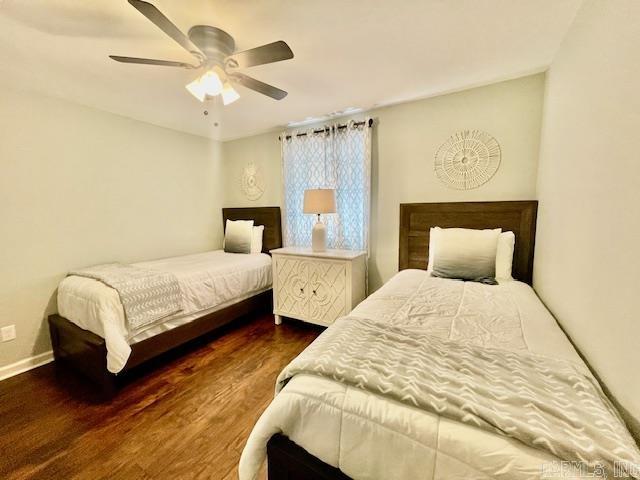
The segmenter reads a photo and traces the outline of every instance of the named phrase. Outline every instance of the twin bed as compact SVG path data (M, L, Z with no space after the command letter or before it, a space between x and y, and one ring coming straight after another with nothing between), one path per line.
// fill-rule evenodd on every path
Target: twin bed
M387 479L488 479L573 478L616 472L623 477L638 466L639 453L627 430L577 352L531 288L537 202L480 202L476 203L401 204L399 273L352 311L329 328L281 373L276 383L276 396L255 426L244 449L239 466L240 480L254 480L267 456L269 480ZM431 226L511 230L516 237L511 280L501 280L497 286L434 277L426 270Z
M177 281L182 304L180 311L138 329L129 328L118 292L97 280L75 275L68 276L61 283L58 290L58 314L48 317L55 360L80 372L101 387L108 397L117 391L118 376L175 347L214 330L244 315L259 311L270 311L272 303L271 285L272 281L270 250L282 247L280 208L276 207L253 208L225 208L222 213L224 226L230 220L253 220L255 225L264 225L262 252L245 254L229 253L220 250L135 264L134 267L171 274Z

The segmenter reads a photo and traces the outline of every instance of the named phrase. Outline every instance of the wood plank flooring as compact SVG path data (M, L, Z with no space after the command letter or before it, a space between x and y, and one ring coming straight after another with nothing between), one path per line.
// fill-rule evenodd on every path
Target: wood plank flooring
M226 480L237 479L237 466L240 454L253 425L273 397L274 382L280 370L321 332L320 328L300 322L289 321L275 328L271 314L239 320L219 332L169 353L133 375L113 400L105 402L80 378L50 364L4 381L0 383L0 479L207 479Z

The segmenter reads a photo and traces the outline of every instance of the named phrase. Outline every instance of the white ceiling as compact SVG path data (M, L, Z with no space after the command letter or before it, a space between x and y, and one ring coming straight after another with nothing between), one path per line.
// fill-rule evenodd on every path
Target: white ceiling
M294 51L295 59L249 69L243 72L288 91L290 95L279 102L238 86L242 99L229 106L199 103L183 87L198 74L194 71L172 68L119 64L106 57L110 54L189 61L191 57L124 0L0 0L0 75L8 82L33 90L147 122L224 141L280 128L290 123L352 108L366 109L480 85L545 70L550 63L583 0L155 0L151 1L185 33L193 24L207 24L221 27L235 37L238 50L284 39Z

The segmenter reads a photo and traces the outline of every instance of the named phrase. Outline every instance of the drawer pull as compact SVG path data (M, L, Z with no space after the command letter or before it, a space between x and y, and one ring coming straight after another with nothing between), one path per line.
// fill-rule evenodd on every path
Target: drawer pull
M304 293L304 288L300 288L300 292L303 293Z
M314 291L313 289L313 294L316 295L317 294L315 289Z

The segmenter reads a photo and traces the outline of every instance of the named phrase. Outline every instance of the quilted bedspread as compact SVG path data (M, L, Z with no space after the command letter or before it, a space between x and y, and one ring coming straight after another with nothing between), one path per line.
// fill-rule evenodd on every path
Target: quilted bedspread
M635 465L640 465L640 453L617 413L593 378L582 373L571 363L526 353L477 346L472 343L446 340L414 327L399 327L376 321L351 317L338 320L309 347L286 367L278 378L276 392L280 391L292 377L298 374L319 375L411 405L451 419L514 438L529 446L544 449L563 460L583 463L593 472L605 471L611 476L632 473Z
M607 474L613 462L620 461L614 474L621 478L626 461L637 462L638 449L592 375L561 329L530 286L513 280L494 286L434 278L424 271L403 270L353 310L350 315L331 326L281 374L277 386L278 393L257 422L245 446L239 466L240 480L255 480L266 453L266 443L274 433L282 433L316 457L357 480L484 480L575 479ZM632 476L638 473L640 465L632 465Z

